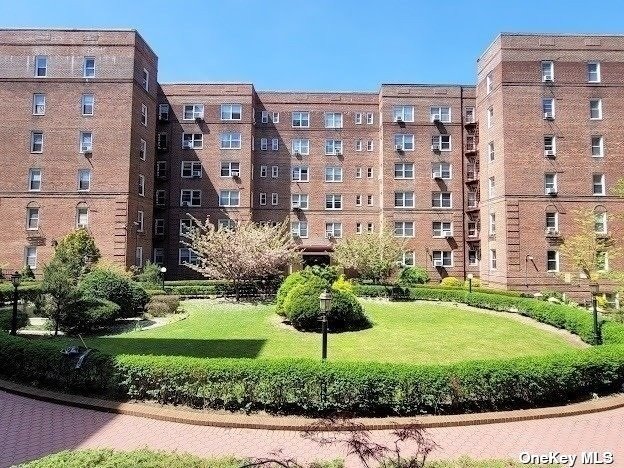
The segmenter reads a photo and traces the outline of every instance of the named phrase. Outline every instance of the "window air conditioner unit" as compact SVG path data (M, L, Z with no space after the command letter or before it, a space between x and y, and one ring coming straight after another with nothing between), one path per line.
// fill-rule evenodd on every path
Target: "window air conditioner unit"
M82 146L81 149L82 152L86 154L90 154L92 151L92 150L91 146Z
M441 172L434 172L432 178L435 179L442 179L442 175Z
M395 120L396 122L401 123L403 122L403 120L401 116L397 116Z
M295 151L294 154L294 156L299 157L297 156L301 156L301 153L299 151Z
M181 206L191 206L190 202L188 201L182 201Z
M546 190L546 194L551 195L557 195L557 189L555 188L547 188Z
M555 151L553 150L545 150L544 152L544 156L550 158L554 158L555 156Z
M442 235L443 235L444 238L449 238L453 237L451 231L443 231Z
M239 171L231 171L231 176L234 178L238 178L239 176Z
M543 81L547 83L551 83L553 82L553 78L551 77L545 77Z
M81 229L85 229L87 228L87 224L78 223L77 226L77 228Z
M439 115L433 115L431 118L431 122L434 123L439 123L441 120Z
M546 230L546 235L556 235L557 233L556 228L554 227L547 227Z
M395 145L395 150L399 152L403 151L403 147L400 145Z
M192 143L190 142L184 142L183 145L183 149L192 149Z
M339 156L343 155L342 154L342 151L340 150L334 150L334 155Z
M554 120L554 116L552 112L544 112L544 119L547 120Z
M328 232L326 232L325 237L327 239L332 240L334 237L332 233Z
M199 117L195 117L195 121L198 122L202 122L204 120L203 116L197 116Z
M440 145L436 144L432 144L431 146L431 150L434 151L439 151L440 149Z
M298 203L293 203L292 205L292 209L295 211L297 211L301 210L300 204Z
M442 267L443 265L443 261L441 260L434 260L433 263L434 266L437 267Z
M159 115L159 119L158 120L162 122L168 122L169 119L168 116L163 115Z

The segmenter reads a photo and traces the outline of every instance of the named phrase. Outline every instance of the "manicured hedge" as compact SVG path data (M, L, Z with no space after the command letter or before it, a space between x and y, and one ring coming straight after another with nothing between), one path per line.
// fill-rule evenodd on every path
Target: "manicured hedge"
M35 297L41 294L41 282L25 282L20 285L18 289L19 299L33 302ZM0 283L0 304L13 301L13 297L14 289L10 281Z
M0 310L0 330L10 330L12 322L12 307L8 307ZM22 307L18 305L17 318L17 328L19 329L24 327L29 324L28 314L24 313Z

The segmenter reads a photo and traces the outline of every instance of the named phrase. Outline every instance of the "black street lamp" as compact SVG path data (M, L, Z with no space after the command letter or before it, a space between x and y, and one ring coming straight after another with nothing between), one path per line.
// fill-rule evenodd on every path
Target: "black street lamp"
M331 301L332 297L330 292L326 288L320 295L319 299L320 301L321 320L322 328L322 359L324 362L327 358L327 314L331 308Z
M167 271L167 268L163 266L160 269L162 286L162 290L165 291L165 275Z
M472 293L472 284L473 274L471 273L470 272L467 276L468 281L469 293Z
M599 345L603 343L602 342L601 331L599 325L597 307L597 295L599 292L599 284L596 282L591 282L589 285L592 296L593 322L594 339L594 343Z
M17 317L18 295L18 288L20 284L21 277L20 273L16 271L11 277L11 281L14 287L13 304L12 319L11 324L11 328L10 335L17 335Z

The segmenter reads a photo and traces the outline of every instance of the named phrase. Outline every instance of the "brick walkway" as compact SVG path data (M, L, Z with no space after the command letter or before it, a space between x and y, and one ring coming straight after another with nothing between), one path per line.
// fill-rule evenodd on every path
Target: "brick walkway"
M336 448L320 447L313 442L301 438L298 432L222 428L203 426L196 426L124 415L117 415L53 404L0 392L0 468L8 467L14 464L66 449L106 447L124 450L146 447L159 450L188 452L203 456L236 454L242 456L265 456L282 448L285 454L306 462L315 459L345 458L344 450ZM434 453L434 458L454 458L464 455L480 458L517 458L520 452L543 453L550 451L576 454L584 450L599 451L613 451L615 455L614 467L624 467L624 408L611 411L563 418L473 426L429 429L428 433L440 447ZM392 440L388 431L377 431L372 434L375 441L388 443ZM349 460L349 466L358 466L355 461Z

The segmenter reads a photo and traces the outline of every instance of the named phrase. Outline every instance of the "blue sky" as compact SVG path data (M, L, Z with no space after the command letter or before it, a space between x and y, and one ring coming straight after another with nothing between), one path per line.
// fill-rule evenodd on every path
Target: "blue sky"
M160 82L181 81L251 81L259 90L351 90L374 91L383 83L401 82L420 83L474 83L475 60L499 32L545 32L624 33L624 5L617 1L537 0L452 0L440 1L400 0L380 1L358 0L150 0L0 0L0 26L6 27L133 28L139 31L159 56L159 78Z

